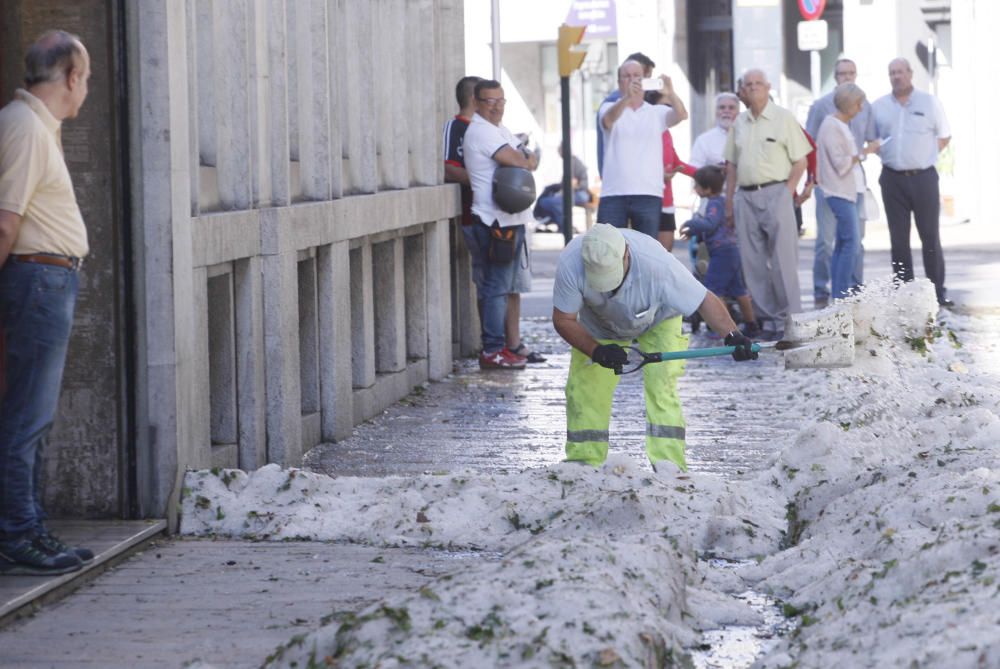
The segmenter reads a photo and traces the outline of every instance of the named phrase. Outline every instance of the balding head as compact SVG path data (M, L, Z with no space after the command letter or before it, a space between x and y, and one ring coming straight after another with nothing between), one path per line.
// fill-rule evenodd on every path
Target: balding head
M61 30L50 30L41 35L29 48L25 58L25 85L29 88L39 83L60 81L68 76L74 68L81 68L87 53L78 36Z
M629 97L630 88L633 83L640 86L639 90L641 93L641 81L644 76L644 71L641 63L633 60L625 60L618 69L618 81L619 89L623 97Z
M900 98L909 96L913 89L912 82L913 71L907 59L900 57L894 59L889 63L888 72L893 93L893 95Z
M769 99L770 85L766 75L763 70L757 68L747 69L741 78L744 98L747 105L755 115L759 114L767 104Z
M619 66L617 74L620 81L623 76L626 73L633 76L636 71L641 79L645 72L643 65L639 61L633 60L626 60Z
M912 72L911 66L909 62L906 58L902 57L898 57L889 62L889 69L891 70L894 68L902 68L907 71Z
M744 85L747 85L748 79L752 78L762 82L769 87L770 83L765 72L761 69L757 68L752 68L745 71L741 79Z
M89 54L77 36L61 30L51 30L42 34L29 48L25 58L25 83L30 92L43 101L55 118L59 120L76 117L88 94L88 81L91 73Z

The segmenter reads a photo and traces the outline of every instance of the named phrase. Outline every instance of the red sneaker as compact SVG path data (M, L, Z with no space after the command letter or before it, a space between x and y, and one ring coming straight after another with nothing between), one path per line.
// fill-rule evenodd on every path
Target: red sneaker
M481 369L523 369L526 365L526 358L515 354L505 347L501 350L489 353L485 352L480 353L479 364Z

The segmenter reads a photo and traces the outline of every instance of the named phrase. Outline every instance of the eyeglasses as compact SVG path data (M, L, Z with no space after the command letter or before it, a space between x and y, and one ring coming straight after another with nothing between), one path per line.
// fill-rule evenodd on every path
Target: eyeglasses
M479 101L482 102L489 107L493 107L499 105L505 105L506 101L506 98L475 98Z

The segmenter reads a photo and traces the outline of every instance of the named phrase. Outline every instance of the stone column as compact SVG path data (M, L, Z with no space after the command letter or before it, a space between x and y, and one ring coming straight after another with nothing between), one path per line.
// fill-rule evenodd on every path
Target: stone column
M352 356L353 338L360 335L353 333L351 319L344 316L351 313L351 279L349 242L340 242L317 248L317 260L320 343L319 352L320 356L322 431L322 440L335 440L344 438L350 434L353 424Z
M288 222L277 209L266 209L261 211L264 334L266 394L267 461L287 465L298 465L301 455L301 421L300 410L301 396L299 362L298 320L298 291L297 250L289 248L285 239Z
M450 269L449 262L451 221L446 219L426 224L425 243L428 362L429 378L440 379L452 372L452 359L451 308Z
M326 3L321 0L301 0L295 4L295 40L291 46L296 50L297 75L296 79L297 89L290 92L298 118L298 139L302 196L309 200L328 200L331 196L331 154L329 109L330 105L327 23Z
M225 210L248 210L252 205L249 95L248 20L245 2L212 2L214 27L212 35L213 86L216 94L215 119L217 136L216 161L218 184L221 206Z
M405 304L405 295L403 265L403 247L401 238L395 238L372 246L372 266L378 268L378 272L373 272L374 284L374 294L379 297L374 303L375 366L378 373L390 373L404 370L406 365Z
M234 288L237 390L237 397L239 437L239 467L248 470L255 469L267 463L265 359L262 289L262 259L258 256L234 262Z
M125 5L130 29L130 113L133 132L131 144L134 171L131 187L135 204L133 226L136 243L136 273L144 290L138 308L139 347L137 363L137 441L140 514L148 516L168 515L172 528L176 528L176 512L184 466L196 461L197 437L193 429L192 391L198 373L194 342L190 194L189 127L189 105L187 81L187 45L185 4L170 0L136 0Z

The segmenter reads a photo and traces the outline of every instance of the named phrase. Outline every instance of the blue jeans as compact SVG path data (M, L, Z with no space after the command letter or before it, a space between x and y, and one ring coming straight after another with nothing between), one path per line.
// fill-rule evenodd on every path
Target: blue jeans
M478 287L482 280L482 274L481 259L478 250L478 243L475 234L475 228L478 223L471 225L465 225L461 226L467 250L470 254L471 266L471 275L473 283Z
M647 234L655 239L659 230L659 223L663 197L644 195L603 196L599 202L597 217L597 223L608 223L619 228L626 228L631 221L631 227L640 232Z
M836 223L833 213L821 188L816 186L813 192L815 203L816 224L817 226L814 250L813 276L814 290L814 298L828 299L830 296L831 260L835 239Z
M6 343L5 371L6 391L0 403L0 539L13 539L27 531L41 526L45 518L40 501L40 479L42 467L42 447L55 417L78 288L78 273L74 270L49 265L22 263L9 258L0 271L0 322Z
M549 217L553 223L557 224L560 230L564 230L563 225L563 197L561 192L557 192L553 194L539 198L536 206L542 214ZM574 206L582 206L590 201L590 197L587 191L577 189L573 195L573 200Z
M840 197L828 196L825 200L833 214L836 224L836 240L831 259L831 292L833 298L840 299L848 296L850 290L856 287L854 281L855 265L860 239L858 222L859 218L858 203Z
M505 344L505 323L507 304L507 296L511 291L516 265L522 255L516 252L512 261L505 263L497 263L489 259L490 228L475 216L471 227L479 263L481 267L480 280L477 284L478 299L482 322L482 343L484 352L489 353L501 350ZM524 225L513 226L515 233L515 243L519 249L524 240Z
M821 188L817 185L812 193L816 203L816 216L817 228L815 245L813 271L814 297L826 299L830 297L831 260L836 238L836 222L833 213ZM863 281L864 248L862 242L864 237L865 225L862 194L858 194L858 223L859 239L852 281L854 285L861 285Z

